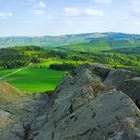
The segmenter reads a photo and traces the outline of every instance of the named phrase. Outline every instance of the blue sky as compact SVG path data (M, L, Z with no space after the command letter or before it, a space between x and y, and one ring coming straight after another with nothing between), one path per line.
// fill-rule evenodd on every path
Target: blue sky
M98 32L118 32L133 33L140 34L140 0L0 0L0 36L25 36L48 35L52 35L73 34L77 33Z

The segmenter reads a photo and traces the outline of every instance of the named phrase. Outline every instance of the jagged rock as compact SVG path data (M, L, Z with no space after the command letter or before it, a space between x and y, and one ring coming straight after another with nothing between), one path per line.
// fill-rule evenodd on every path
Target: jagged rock
M132 98L135 103L136 103L139 108L140 106L140 74L137 74L129 71L123 70L118 70L112 69L109 73L107 77L104 82L105 85L110 86L114 86L118 89L116 90L120 90L127 94L128 96Z
M47 116L45 108L47 102L48 96L47 94L38 95L34 96L28 95L28 96L24 93L23 93L19 90L15 88L9 84L3 81L0 81L0 139L5 140L19 140L26 139L25 137L29 138L27 139L34 137L34 135L38 132L33 132L36 128L36 130L43 126L46 121ZM28 134L28 136L26 131L30 131L32 132Z
M20 102L20 106L15 108L16 109L9 108L9 104L1 103L0 118L4 117L4 118L9 120L8 126L6 125L0 128L0 139L5 140L94 140L140 140L140 112L137 106L139 105L139 86L140 78L139 74L133 73L128 71L111 69L102 65L96 64L85 64L69 73L70 74L65 75L61 82L53 93L49 94L44 93L30 96L23 96L20 91L17 92L21 93L14 97L10 103L13 107L18 105L12 101L18 98ZM12 110L6 110L5 111L6 107ZM6 93L7 95L12 89ZM14 92L17 91L14 87Z

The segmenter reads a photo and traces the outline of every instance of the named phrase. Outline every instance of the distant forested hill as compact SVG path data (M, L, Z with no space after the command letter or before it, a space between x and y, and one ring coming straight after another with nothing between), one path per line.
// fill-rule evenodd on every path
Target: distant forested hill
M71 35L55 36L47 36L29 37L0 37L0 48L10 47L17 46L34 45L42 47L56 47L65 46L70 45L72 47L71 45L74 45L78 44L85 47L86 46L89 48L96 48L100 49L104 47L104 51L106 47L108 51L111 48L120 48L135 47L139 47L140 45L140 35L131 34L115 33L109 32L111 33L96 33L78 34Z

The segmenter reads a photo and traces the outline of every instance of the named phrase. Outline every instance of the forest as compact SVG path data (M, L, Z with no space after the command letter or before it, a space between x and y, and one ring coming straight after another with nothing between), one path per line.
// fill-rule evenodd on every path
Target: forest
M16 47L0 49L0 69L13 69L22 67L26 66L31 63L41 63L46 62L50 59L55 59L62 60L62 63L58 64L52 64L50 65L50 69L64 70L68 70L72 69L76 67L80 61L85 62L95 62L109 65L116 68L124 68L136 71L139 70L136 68L140 66L140 54L129 54L122 51L121 50L121 54L118 50L102 51L95 51L97 52L91 51L81 51L81 49L73 51L74 50L64 49L66 50L58 49L52 49L42 48L38 46L16 46Z

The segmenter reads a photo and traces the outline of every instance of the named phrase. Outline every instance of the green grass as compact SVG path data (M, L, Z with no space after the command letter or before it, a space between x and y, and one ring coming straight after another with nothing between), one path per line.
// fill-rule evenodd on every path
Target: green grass
M16 71L16 69L12 69L8 70L0 70L0 77L1 77L10 73L14 71Z
M42 68L34 67L37 65L34 65L30 67L12 75L3 79L3 80L8 82L14 86L22 90L32 92L41 92L50 90L54 90L62 78L65 72L63 71L58 71L49 69L46 67L47 68ZM8 70L2 70L4 71L0 71L0 76L2 76L11 72L12 70L6 71Z
M31 92L41 92L50 90L54 90L59 83L63 76L65 72L66 71L61 71L53 70L49 69L49 65L55 63L55 64L57 63L68 62L66 63L75 62L70 60L64 60L55 58L53 59L49 59L42 63L37 64L33 64L33 65L27 68L12 75L7 77L3 78L3 80L8 82L17 88L24 91ZM0 70L0 77L1 77L10 73L17 70L18 69L13 69L11 70ZM81 64L84 62L80 61L78 62Z

